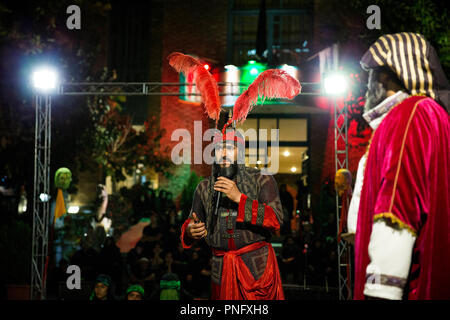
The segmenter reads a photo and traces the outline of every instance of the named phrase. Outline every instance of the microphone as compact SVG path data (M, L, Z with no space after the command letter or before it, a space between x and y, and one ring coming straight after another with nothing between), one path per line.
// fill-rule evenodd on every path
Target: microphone
M236 164L232 164L228 167L220 167L219 173L217 177L222 176L231 179L235 176L237 169ZM217 219L219 209L220 201L221 203L222 192L216 191L216 202L214 207L213 222L211 228L212 230L211 235L214 231L214 230Z
M225 177L229 179L233 178L236 172L236 169L234 164L233 164L228 167L221 167L219 173L218 177L221 176ZM218 213L219 205L221 200L222 192L217 191L215 192L218 192L217 197L216 205L215 206L214 215L216 215L217 217Z

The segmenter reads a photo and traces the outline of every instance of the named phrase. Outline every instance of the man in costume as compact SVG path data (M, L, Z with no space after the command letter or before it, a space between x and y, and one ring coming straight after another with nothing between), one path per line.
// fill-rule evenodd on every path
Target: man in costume
M223 126L222 133L218 132L214 138L216 163L213 167L213 173L209 178L201 181L196 190L190 215L182 227L181 241L185 248L190 248L195 242L204 238L212 250L212 299L238 300L275 299L284 299L280 276L274 251L270 243L271 232L278 231L283 220L281 204L275 179L269 175L263 175L259 170L245 167L245 139L235 130L225 129L235 121L244 121L252 106L256 105L259 96L271 98L276 97L294 98L300 91L300 83L282 70L267 70L261 74L237 100L233 109L233 117ZM216 81L206 82L209 76L201 63L179 53L175 53L169 56L169 62L177 71L194 72L194 80L201 93L207 111L210 117L218 123L220 112L220 102L218 98L218 91Z
M355 189L349 210L348 231L355 233L355 281L354 298L409 299L450 299L450 195L450 124L448 110L450 103L450 86L443 72L434 49L421 35L412 33L400 33L381 36L362 57L361 66L369 72L369 78L364 117L374 130L368 151L359 164Z
M182 242L185 247L190 247L194 241L206 236L206 241L213 249L212 278L212 299L284 299L281 285L281 281L274 252L269 242L270 238L270 231L279 230L282 219L282 210L276 182L272 176L262 175L259 170L236 164L238 148L233 141L234 137L242 144L242 138L233 131L225 136L224 156L229 159L219 166L235 166L235 172L228 178L221 176L216 178L212 176L199 184L196 191L190 217L184 224ZM223 192L226 197L220 205L216 219L214 219L214 200L211 185L215 191ZM204 222L197 225L197 221Z

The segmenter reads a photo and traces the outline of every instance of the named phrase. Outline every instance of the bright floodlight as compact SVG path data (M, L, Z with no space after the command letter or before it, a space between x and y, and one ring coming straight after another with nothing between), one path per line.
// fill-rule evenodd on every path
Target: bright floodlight
M68 213L72 214L76 214L78 213L80 208L78 207L80 206L69 206L68 211Z
M40 198L41 202L48 202L50 198L50 196L48 194L42 193L39 196L39 200Z
M47 67L42 67L34 71L32 75L33 85L37 90L45 92L50 91L56 88L57 84L57 73L54 69Z
M337 73L333 74L330 74L325 76L323 85L324 85L325 94L330 95L339 95L344 94L347 89L347 81L345 77L341 74Z

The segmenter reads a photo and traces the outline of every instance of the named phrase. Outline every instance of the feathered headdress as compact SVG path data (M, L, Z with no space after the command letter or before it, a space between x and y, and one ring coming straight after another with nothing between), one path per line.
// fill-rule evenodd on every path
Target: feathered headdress
M244 122L248 114L257 103L258 98L266 99L267 98L283 98L292 99L301 92L301 86L299 82L285 71L278 69L269 69L260 74L247 89L239 96L234 105L232 118L223 126L222 132L224 133L226 128L234 121ZM216 120L216 127L218 122L221 108L217 83L210 73L206 70L200 62L194 58L177 52L168 55L169 63L177 72L182 72L186 75L194 71L194 81L201 94L207 112L210 118Z
M198 60L190 56L177 52L168 55L169 63L177 72L182 72L186 77L193 72L194 78L194 82L200 93L207 113L210 118L218 121L221 108L218 86L217 83L213 77Z
M240 121L242 123L246 118L248 114L257 103L259 96L263 99L268 98L283 98L292 99L301 92L301 86L297 79L294 78L285 71L278 69L269 69L260 74L248 88L248 89L239 96L235 103L233 110L233 115L232 120Z
M239 96L234 105L232 118L224 125L223 132L234 121L238 121L242 123L246 120L247 116L254 106L257 105L258 98L262 98L263 102L267 98L283 98L292 99L299 94L301 90L301 86L298 80L288 74L286 71L278 69L270 69L261 73L246 90Z

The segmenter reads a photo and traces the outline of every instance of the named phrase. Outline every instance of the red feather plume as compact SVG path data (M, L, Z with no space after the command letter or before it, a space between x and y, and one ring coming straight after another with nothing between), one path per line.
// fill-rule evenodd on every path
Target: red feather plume
M260 74L253 82L246 91L241 94L236 101L233 110L233 116L232 120L243 122L251 110L257 103L258 97L267 98L283 98L292 99L301 92L301 86L298 80L289 75L286 71L278 69L269 69Z
M194 82L201 95L207 113L210 118L218 121L221 108L218 85L216 81L213 77L198 60L190 56L177 52L175 52L168 55L169 63L178 73L182 72L187 78L189 74L193 73L194 77Z

